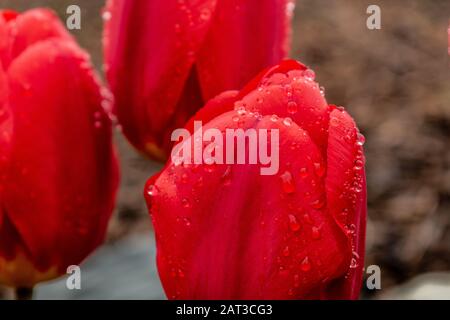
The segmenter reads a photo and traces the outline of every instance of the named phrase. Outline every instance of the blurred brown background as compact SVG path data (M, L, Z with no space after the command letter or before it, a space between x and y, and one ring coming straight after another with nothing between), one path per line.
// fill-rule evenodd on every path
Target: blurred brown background
M329 103L346 106L356 120L366 137L369 215L366 265L379 264L382 274L382 291L364 291L364 297L410 297L408 293L424 283L450 285L450 94L450 61L447 51L447 31L450 15L450 0L387 0L383 1L349 0L297 0L295 15L292 57L299 59L316 71L318 81L326 88L326 96ZM132 234L149 234L151 228L141 193L146 179L162 166L142 158L117 134L117 141L122 163L122 184L116 212L110 227L107 247ZM67 18L65 11L68 5L77 4L82 8L82 29L73 32L82 46L89 51L96 66L100 71L102 63L101 44L102 21L100 12L105 1L81 0L0 0L0 8L11 8L22 10L33 7L46 6L55 9L62 18ZM366 26L366 9L371 3L381 6L382 30L368 30ZM449 290L435 289L435 296L450 299ZM152 267L152 276L158 286L156 272ZM408 281L407 286L389 290ZM53 291L48 297L57 297L57 291Z

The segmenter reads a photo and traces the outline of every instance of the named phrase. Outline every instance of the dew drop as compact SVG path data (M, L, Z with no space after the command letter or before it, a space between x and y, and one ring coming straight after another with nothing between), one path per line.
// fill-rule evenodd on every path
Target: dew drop
M288 117L287 117L283 120L283 124L286 126L288 126L288 127L292 125L292 119Z
M306 70L305 70L303 74L306 80L310 81L314 81L315 80L315 76L316 76L314 71L312 69L308 69Z
M362 159L357 159L355 162L354 170L355 169L357 171L361 170L364 166L364 161L360 160Z
M352 253L352 258L350 264L350 269L354 269L358 267L359 265L359 259L360 259L358 254L354 251Z
M301 225L300 224L297 220L297 218L293 215L291 214L288 216L289 220L289 226L291 230L291 231L296 232L300 230L301 229Z
M156 186L154 185L149 185L147 188L147 195L151 197L153 197L157 195L158 190Z
M320 209L324 207L324 201L321 199L317 199L311 202L311 206L315 209Z
M187 198L183 198L181 202L182 202L182 206L185 208L190 208L191 205L190 204L189 200Z
M242 115L241 116L246 114L247 112L244 106L240 105L242 106L237 106L235 109L236 112L237 110L238 115Z
M308 170L305 166L304 168L301 168L300 171L300 177L302 178L306 178L308 175Z
M290 255L290 251L288 246L286 246L283 250L283 256L288 257Z
M105 21L109 21L111 19L112 15L110 11L105 10L102 14L102 19Z
M320 239L321 235L321 232L319 228L318 227L314 227L312 228L312 232L311 234L313 239L316 240Z
M347 234L352 235L354 235L356 231L356 226L354 224L351 224L347 225L345 229L346 229Z
M325 96L325 89L322 85L319 89L320 90L320 94L323 96Z
M339 119L335 117L331 117L330 121L330 125L334 127L338 127L339 125Z
M276 122L280 119L279 118L278 116L274 114L275 115L272 115L270 119L271 119L272 122Z
M311 263L309 262L309 258L307 257L305 257L301 263L300 268L301 271L306 272L310 271L311 269Z
M206 8L202 10L200 16L201 20L204 20L205 21L209 19L211 15L211 10L207 8Z
M296 114L298 111L298 106L296 102L292 101L290 101L289 103L288 101L287 108L287 112L290 114Z
M183 219L184 224L188 227L191 226L191 220L189 218L185 217Z
M321 164L323 163L318 162L316 163L314 163L314 168L315 172L318 177L323 177L325 174L326 169L324 165Z
M285 193L289 194L294 193L296 189L295 184L293 180L292 174L288 171L286 171L279 177L281 178L282 188Z
M312 219L310 215L306 213L307 214L304 214L303 218L304 222L309 224L313 224L313 223Z
M357 140L356 142L357 146L363 146L365 143L365 138L363 134L359 133L357 133Z

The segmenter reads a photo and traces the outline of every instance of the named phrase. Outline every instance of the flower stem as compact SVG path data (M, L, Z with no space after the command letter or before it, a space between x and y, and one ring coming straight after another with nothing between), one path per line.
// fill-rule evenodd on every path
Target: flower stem
M15 296L16 300L32 300L33 294L33 288L31 287L19 287L15 288Z

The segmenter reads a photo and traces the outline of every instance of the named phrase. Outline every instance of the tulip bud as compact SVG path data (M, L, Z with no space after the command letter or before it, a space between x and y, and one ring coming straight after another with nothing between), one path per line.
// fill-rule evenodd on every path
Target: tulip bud
M186 127L193 134L182 144L192 144L198 131L193 129L195 122L202 121L204 131L212 128L225 133L230 129L256 130L259 143L267 138L261 129L279 133L279 168L275 174L261 175L262 163L250 164L251 151L262 146L249 143L244 148L248 159L245 163L222 162L193 164L179 163L170 160L162 172L148 181L145 192L156 235L158 271L167 296L171 299L353 299L358 297L361 284L364 255L366 204L366 190L364 166L363 139L353 120L343 108L328 105L319 86L314 80L314 72L298 62L290 60L261 73L239 92L226 92L213 99L193 117ZM219 146L214 155L228 154L227 143L221 143L218 134L213 143ZM212 142L206 141L203 136L202 151L207 150ZM236 143L231 151L236 155L240 151ZM267 143L274 144L273 140L267 139Z
M42 9L34 9L21 14L9 11L0 11L0 273L0 284L17 287L32 287L38 282L54 278L65 273L68 266L78 264L103 241L108 220L112 212L118 181L118 167L112 144L112 126L101 87L85 52L81 50L52 12Z
M287 55L290 24L293 6L292 0L211 0L189 1L161 0L109 0L104 12L105 26L104 46L106 75L115 98L115 110L126 137L139 150L156 159L165 160L169 154L172 146L170 135L173 129L181 127L207 101L223 91L239 89L261 70L280 61Z

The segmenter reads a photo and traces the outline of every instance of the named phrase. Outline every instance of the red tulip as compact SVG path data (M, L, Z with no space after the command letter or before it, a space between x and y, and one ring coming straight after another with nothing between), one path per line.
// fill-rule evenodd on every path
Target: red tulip
M196 1L158 0L109 0L104 15L106 21L104 42L105 46L106 74L115 97L115 109L124 133L130 142L139 150L156 159L166 159L172 147L170 135L174 128L182 127L189 118L208 100L225 90L239 89L261 70L278 62L285 57L288 50L289 23L293 7L293 0L200 0Z
M50 279L65 273L69 265L78 264L102 242L113 205L118 182L118 168L112 145L112 126L107 112L102 106L107 102L101 93L101 87L85 52L81 50L52 12L42 9L34 9L21 14L10 11L0 11L0 273L0 283L18 287L31 287L38 282Z
M328 105L314 78L313 71L294 61L286 61L260 75L239 92L226 92L208 102L194 117L187 127L191 129L194 120L203 122L203 129L262 128L279 130L279 169L276 175L261 175L261 164L181 164L171 159L162 172L148 181L145 192L157 239L157 263L161 281L170 299L356 299L361 285L364 254L366 204L364 161L362 145L364 141L353 120L343 108ZM193 137L183 143L190 145ZM203 150L210 144L203 142Z

